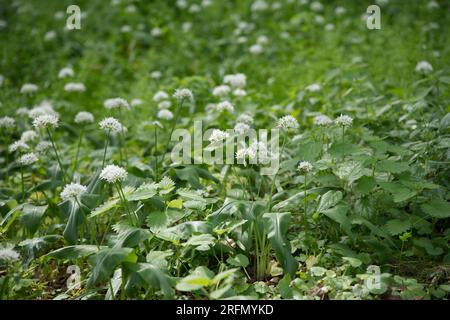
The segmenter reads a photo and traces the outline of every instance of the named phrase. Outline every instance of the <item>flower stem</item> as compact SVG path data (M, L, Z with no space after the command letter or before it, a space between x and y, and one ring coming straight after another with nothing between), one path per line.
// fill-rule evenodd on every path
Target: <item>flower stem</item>
M23 165L20 166L21 177L21 181L22 197L22 202L24 202L25 194L24 178L23 169Z
M183 103L184 103L184 99L182 100L181 100L176 111L175 119L173 123L166 143L166 148L164 153L162 157L161 163L163 163L165 159L165 157L167 153L169 148L169 144L171 140L171 137L175 128L175 127L178 122L182 107Z
M123 146L123 148L126 167L128 165L127 146L126 145L125 136L123 128L123 118L121 108L119 108L119 117L122 124L122 127L120 135L120 146L121 150ZM122 155L122 149L120 154Z
M80 132L78 141L76 154L75 159L73 171L72 178L72 180L75 173L77 170L79 154L80 149L82 141L83 134L84 133Z
M307 220L307 173L305 173L304 178L304 213L305 223Z
M121 199L122 203L125 208L129 218L131 224L135 226L135 222L132 214L128 206L128 202L127 201L120 183L117 183L116 185L118 192L119 196ZM136 220L136 227L138 223Z
M105 165L106 155L108 144L109 142L110 132L108 129L106 136L104 150L103 158L102 163L102 169L103 169Z
M154 148L155 166L155 181L158 181L158 159L157 148L158 138L157 127L155 124L154 135Z
M278 172L279 171L277 171L274 176L272 182L269 197L268 208L268 212L270 212L272 208L272 199L275 183ZM281 151L279 155L280 160L281 162L282 155L284 151L286 142L286 134L284 134L283 137L283 141Z
M62 165L60 157L58 153L57 148L50 131L47 127L46 129L47 133L51 142L53 149L54 149L56 158L61 170L63 177L63 181L65 184L66 180L66 174L63 165Z

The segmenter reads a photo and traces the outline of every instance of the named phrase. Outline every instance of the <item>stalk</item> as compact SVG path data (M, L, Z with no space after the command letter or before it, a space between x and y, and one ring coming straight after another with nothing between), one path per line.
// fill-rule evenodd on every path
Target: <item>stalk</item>
M304 213L305 223L307 220L307 174L305 171L304 180Z
M78 161L80 148L81 146L83 134L84 133L80 132L79 137L75 159L73 172L72 179L77 169Z
M126 166L128 166L127 145L126 147L126 145L124 132L123 127L123 118L121 110L121 108L119 108L119 117L122 124L122 127L120 135L120 148L121 150L123 145L125 162ZM120 153L122 156L122 149Z
M135 223L133 216L129 208L128 203L123 192L123 190L120 184L118 183L117 182L116 187L118 192L124 207L126 207L125 208L131 224L134 225ZM136 227L138 223L138 221L137 220L136 223Z
M154 144L155 144L154 148L155 166L155 181L158 181L158 161L157 148L158 138L157 127L155 124L154 135L154 140L155 140Z
M178 122L181 111L184 102L184 98L179 104L176 113L175 120L172 125L166 144L166 148L162 158L161 163L163 163L165 159L165 157L167 153L169 148L169 144L171 139L171 137L176 125Z
M102 163L102 169L104 168L105 164L107 148L108 146L110 134L110 130L108 130L106 134L106 138L105 142L103 158Z
M24 178L23 169L23 165L20 166L21 177L21 181L22 197L22 204L24 201L25 197L25 193Z
M61 169L63 176L63 181L65 184L66 180L66 173L63 166L62 165L60 157L58 153L57 148L50 131L47 127L46 130L50 140L55 153L55 155L57 159L57 161Z

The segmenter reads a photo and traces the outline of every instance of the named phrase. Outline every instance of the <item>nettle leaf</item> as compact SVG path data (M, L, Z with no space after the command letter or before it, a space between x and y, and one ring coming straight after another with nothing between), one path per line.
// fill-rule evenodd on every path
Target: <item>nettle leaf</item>
M275 212L271 213L267 213L263 214L264 224L267 231L267 236L270 242L272 247L275 251L278 261L282 267L284 271L294 277L298 267L298 262L294 258L291 253L291 249L290 242L287 240L286 235L290 225L291 225L291 218L290 213L284 212Z
M331 155L336 158L342 157L346 155L349 155L354 154L362 150L361 149L360 147L356 145L348 143L334 143L328 151L329 151L330 155Z
M384 228L389 234L393 236L396 235L403 233L408 230L411 226L411 224L409 220L391 219L393 220L389 220L385 225Z
M361 178L357 180L357 182L355 186L355 191L362 194L367 194L375 188L377 184L375 179L372 177L366 176L362 176Z
M147 224L152 232L157 233L161 231L167 227L169 225L170 221L166 212L163 212L157 211L155 212L151 212L147 217Z
M319 155L322 149L322 143L320 142L316 142L312 141L305 144L300 145L300 146L297 153L298 158L302 159L306 161L314 161ZM296 159L295 163L299 162Z
M117 224L113 226L113 230L118 233L115 239L114 247L134 247L143 241L151 237L151 233L147 230L131 226L124 224Z
M248 257L242 254L237 254L237 255L233 257L229 257L227 260L227 263L233 266L238 267L246 267L249 265L249 261Z
M146 259L146 261L162 269L168 268L167 267L168 263L166 259L174 254L172 250L167 250L165 251L151 251L147 254Z
M215 239L212 235L208 234L202 234L200 235L195 235L190 238L189 238L187 242L182 245L186 247L193 246L196 250L201 251L206 251L210 249L214 244L215 243Z
M417 191L409 189L399 182L394 181L392 182L380 182L379 185L385 190L392 194L394 202L400 202L405 201L413 197L417 194Z
M179 291L185 291L189 292L191 291L195 291L208 286L211 285L211 281L214 276L214 273L206 267L200 266L195 269L191 274L187 276L182 279L177 283L176 288Z
M99 251L93 256L92 255L90 259L93 265L91 275L87 282L88 287L92 287L94 285L108 280L118 265L127 260L136 261L137 256L132 257L133 249L129 248L117 248L109 248L103 249Z
M333 170L334 174L340 178L341 179L349 182L350 183L358 179L364 175L364 168L362 163L357 161L350 160L343 163Z
M99 248L95 245L75 245L73 246L67 246L53 251L47 254L46 256L51 257L58 259L62 259L75 260L77 259L86 257L95 253L99 251ZM104 246L100 248L106 248Z
M409 171L410 169L407 163L405 162L399 162L392 160L382 160L377 163L377 170L380 171L388 172L393 173L400 173L405 171Z
M319 204L316 211L320 213L334 206L340 202L342 200L343 196L341 191L328 191L328 192L321 196Z
M112 199L107 201L99 206L93 210L89 216L89 219L91 219L98 216L103 214L109 211L114 208L118 207L118 204L120 200L116 198L117 199Z
M157 194L157 190L158 186L154 183L145 183L134 190L125 194L126 199L129 201L138 201L145 200L149 199L153 197Z
M432 199L432 200L425 204L421 205L422 210L431 216L435 218L443 219L444 218L449 218L450 216L450 203L444 200L438 199Z
M23 213L20 218L22 222L31 234L35 233L39 227L43 216L48 207L48 205L42 206L36 206L28 204L24 204L26 205L22 208Z

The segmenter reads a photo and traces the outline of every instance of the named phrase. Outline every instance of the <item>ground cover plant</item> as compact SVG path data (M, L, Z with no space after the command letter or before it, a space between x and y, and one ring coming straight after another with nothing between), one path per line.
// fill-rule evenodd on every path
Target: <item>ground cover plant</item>
M449 7L448 1L343 1L273 0L81 1L45 1L16 0L0 2L0 299L447 299L450 291L450 196ZM380 9L381 28L369 28L367 7L374 4ZM268 131L268 139L251 140L248 133ZM191 141L180 160L179 140ZM69 5L80 8L80 28L76 28L77 9ZM231 155L232 162L210 161ZM276 169L268 173L266 169L275 162ZM201 125L200 141L195 134Z

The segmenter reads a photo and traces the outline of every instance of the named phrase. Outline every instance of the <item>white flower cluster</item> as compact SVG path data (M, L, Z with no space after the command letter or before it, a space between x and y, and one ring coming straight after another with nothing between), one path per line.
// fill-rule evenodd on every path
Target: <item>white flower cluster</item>
M277 127L283 130L285 130L287 131L291 129L298 129L299 127L299 125L297 121L294 117L290 115L286 115L278 120Z
M433 68L431 64L429 62L425 61L421 61L419 62L418 62L415 68L416 72L426 75L427 75L433 72Z
M189 100L187 101L192 101L194 97L192 91L186 88L178 88L180 89L176 89L173 95L174 98L180 101Z
M164 109L160 109L157 114L157 117L160 119L165 120L169 120L173 119L174 115L173 114L170 110Z
M63 200L75 199L79 199L80 196L87 191L87 187L78 183L71 183L66 185L60 195Z
M231 89L228 85L219 85L213 89L212 93L214 96L218 96L220 97L228 95L230 93Z
M21 151L29 149L29 145L23 141L22 140L18 140L11 144L10 144L8 148L10 153L12 153L18 150L22 150Z
M32 119L34 119L42 115L53 115L57 117L59 117L59 115L53 108L52 104L48 101L42 101L40 104L34 107L30 110L28 112L28 116Z
M246 75L242 73L238 73L236 74L231 74L225 75L223 81L225 84L229 84L231 87L236 88L242 88L246 86L246 80L247 82Z
M215 110L219 112L223 112L226 111L230 113L233 113L234 111L234 107L231 102L227 101L222 101L215 106Z
M74 122L78 124L82 124L93 123L94 121L94 117L92 113L84 111L82 111L77 113L74 119Z
M126 128L116 119L112 117L108 117L99 122L99 125L101 129L107 132L114 133L119 133L122 131L126 131Z
M343 127L348 127L352 126L353 120L350 116L344 115L341 114L338 118L335 119L335 123L338 125L345 126Z
M320 126L328 126L332 124L333 122L328 116L324 115L319 115L314 118L314 124Z
M34 127L39 129L52 127L53 128L58 127L58 124L59 120L58 116L50 114L46 114L36 117L33 121L33 125Z
M0 128L2 128L9 129L14 127L15 125L15 119L8 116L3 116L5 117L0 118Z
M42 141L38 143L35 149L36 149L37 152L42 153L43 153L52 147L52 146L51 142L47 141Z
M167 92L163 91L159 91L155 93L153 97L153 101L158 102L169 99L169 96Z
M239 115L237 119L237 122L240 122L248 124L252 124L254 120L252 116L247 113L242 113L244 114Z
M123 168L115 165L108 165L101 171L100 175L100 179L112 184L120 182L126 179L127 175L128 175L127 171Z
M305 89L306 91L311 92L319 92L321 89L321 85L317 83L312 83L314 84L308 85Z
M68 83L64 86L64 90L68 92L82 92L86 91L86 88L84 84L82 83Z
M132 107L136 107L141 105L143 104L143 100L136 98L134 99L132 99L130 104L131 104Z
M166 109L170 108L172 104L171 103L169 100L164 100L166 101L161 101L158 105L158 109Z
M104 106L105 108L110 110L111 109L119 108L130 109L130 106L126 100L122 98L118 97L116 98L111 98L104 101Z
M23 155L18 159L18 163L22 165L31 165L38 161L39 160L36 154L34 153L28 153Z
M212 143L218 142L228 138L229 136L230 135L226 132L218 129L214 129L211 134L208 140Z
M307 161L301 161L298 166L297 169L302 173L308 173L312 171L313 169L313 167L311 163Z
M28 116L30 111L28 108L24 107L21 107L16 110L16 115L21 116Z
M74 75L74 70L70 67L65 67L60 70L58 74L58 78L60 78L73 77Z
M10 263L16 261L20 259L20 257L19 253L15 251L12 247L3 247L1 248L0 249L0 262L2 262L2 264L6 263Z
M234 128L234 130L238 135L242 135L244 134L250 130L250 126L247 124L242 122L237 122Z
M20 92L20 93L27 94L36 92L40 89L39 88L36 84L29 83L26 83L21 87Z
M255 141L247 148L243 146L238 146L238 150L236 153L236 158L239 164L247 165L247 159L250 164L264 164L268 162L273 156L269 151L266 144L261 141Z

